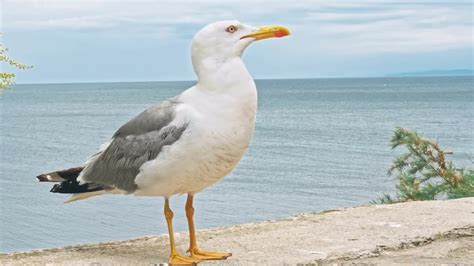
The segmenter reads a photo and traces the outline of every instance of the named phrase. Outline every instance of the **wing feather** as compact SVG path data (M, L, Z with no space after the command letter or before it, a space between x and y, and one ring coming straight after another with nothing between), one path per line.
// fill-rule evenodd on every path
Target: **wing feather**
M86 165L79 178L82 182L99 184L114 187L131 193L136 189L135 178L139 172L141 166L146 162L155 159L159 154L164 146L170 145L178 140L188 125L182 125L178 126L171 123L175 116L175 107L180 103L173 99L150 107L125 124L115 133L113 138L109 145L102 151L97 152Z

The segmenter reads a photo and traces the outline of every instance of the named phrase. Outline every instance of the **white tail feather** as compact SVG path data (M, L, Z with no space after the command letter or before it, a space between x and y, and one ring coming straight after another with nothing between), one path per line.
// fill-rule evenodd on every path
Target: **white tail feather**
M72 195L68 200L63 203L68 203L80 200L83 200L88 198L91 197L102 195L106 193L106 191L102 190L101 191L97 191L80 193Z
M114 189L110 190L104 190L88 192L80 193L72 195L68 200L63 203L68 203L80 200L83 200L88 198L102 195L107 194L127 194L125 191L117 189Z

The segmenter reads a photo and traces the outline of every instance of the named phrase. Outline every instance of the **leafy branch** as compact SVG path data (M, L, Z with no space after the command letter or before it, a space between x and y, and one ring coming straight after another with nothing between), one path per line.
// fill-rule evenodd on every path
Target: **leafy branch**
M466 168L458 168L450 161L446 159L446 155L453 155L452 151L445 150L441 149L438 143L421 137L415 132L402 128L397 128L391 140L392 150L401 147L405 147L408 152L395 159L387 174L394 176L398 180L397 189L397 194L395 197L385 194L374 203L388 203L419 200L432 200L442 198L457 198L474 196L474 169Z
M6 64L20 70L24 70L32 68L32 66L30 65L20 63L13 59L8 56L8 48L7 48L2 44L0 44L0 61L3 64L7 63ZM1 92L9 88L14 82L15 74L10 72L5 72L1 71L0 74L0 92Z

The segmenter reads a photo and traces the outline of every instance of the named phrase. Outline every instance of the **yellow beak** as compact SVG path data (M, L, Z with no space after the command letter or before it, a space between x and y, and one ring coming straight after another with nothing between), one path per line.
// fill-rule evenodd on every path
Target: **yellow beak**
M290 35L290 34L289 30L285 27L276 25L272 26L263 26L258 28L258 30L250 34L241 37L241 39L251 37L257 39L255 40L260 40L269 38L278 37L282 37Z

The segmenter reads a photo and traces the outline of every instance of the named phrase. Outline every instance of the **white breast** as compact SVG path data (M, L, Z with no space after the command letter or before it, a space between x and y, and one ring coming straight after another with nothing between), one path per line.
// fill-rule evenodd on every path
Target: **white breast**
M184 103L178 108L176 120L180 123L188 122L188 128L177 142L163 149L158 158L145 164L135 180L139 188L135 194L140 195L169 197L174 194L185 193L196 193L218 181L230 172L237 164L247 149L252 137L255 125L255 119L257 104L257 94L253 81L244 87L232 88L225 92L203 90L198 87L194 87L184 92L178 99Z

